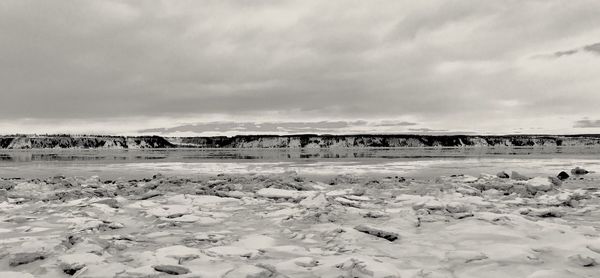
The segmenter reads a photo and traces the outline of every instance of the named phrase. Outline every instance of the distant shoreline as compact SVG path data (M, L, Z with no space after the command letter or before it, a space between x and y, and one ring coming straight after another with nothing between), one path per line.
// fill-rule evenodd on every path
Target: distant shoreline
M564 135L417 135L401 134L393 135L389 134L381 135L366 134L352 135L325 135L301 134L299 135L254 135L187 137L135 136L74 135L24 135L0 136L0 149L151 149L192 148L216 148L247 149L278 148L289 149L312 148L394 148L427 147L579 147L600 146L600 134Z

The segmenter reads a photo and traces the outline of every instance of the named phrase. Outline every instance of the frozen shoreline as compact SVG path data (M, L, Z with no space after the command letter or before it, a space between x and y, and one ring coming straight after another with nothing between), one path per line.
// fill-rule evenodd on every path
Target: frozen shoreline
M184 277L591 277L599 272L600 252L600 192L595 180L583 176L572 177L559 185L544 177L527 180L504 179L491 175L471 176L463 175L407 180L396 176L387 177L364 174L314 177L287 172L282 174L241 174L186 178L159 176L142 180L59 177L45 179L0 180L0 277L169 277L174 274Z

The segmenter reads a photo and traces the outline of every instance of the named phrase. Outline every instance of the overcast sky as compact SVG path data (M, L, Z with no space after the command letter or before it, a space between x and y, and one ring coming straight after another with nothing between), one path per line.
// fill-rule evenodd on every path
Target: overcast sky
M320 1L241 0L237 1L54 1L2 0L0 6L0 133L84 133L190 135L257 133L346 133L367 132L390 133L600 133L600 0L483 1Z

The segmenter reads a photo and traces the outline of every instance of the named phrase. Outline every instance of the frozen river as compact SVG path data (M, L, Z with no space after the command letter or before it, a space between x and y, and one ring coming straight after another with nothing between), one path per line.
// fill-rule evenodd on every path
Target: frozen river
M58 175L73 176L89 176L96 175L107 178L122 177L147 177L157 173L186 176L211 175L222 173L281 173L287 171L294 171L306 175L357 174L376 174L412 177L465 174L495 173L499 171L516 171L529 175L555 175L560 171L579 166L593 171L600 169L600 149L596 148L445 148L416 148L414 149L304 149L300 150L280 149L194 149L130 150L5 150L0 153L0 177L8 178L15 177L45 177Z

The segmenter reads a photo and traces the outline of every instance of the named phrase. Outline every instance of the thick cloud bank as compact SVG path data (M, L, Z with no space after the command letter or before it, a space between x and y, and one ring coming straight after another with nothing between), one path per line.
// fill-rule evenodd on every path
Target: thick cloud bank
M600 2L594 1L314 1L49 1L8 0L0 2L0 128L5 132L89 132L134 133L140 130L176 128L191 123L234 122L314 122L316 132L321 122L391 121L420 123L418 127L398 126L390 131L429 130L456 130L477 132L578 133L576 121L586 117L599 119L600 59Z

